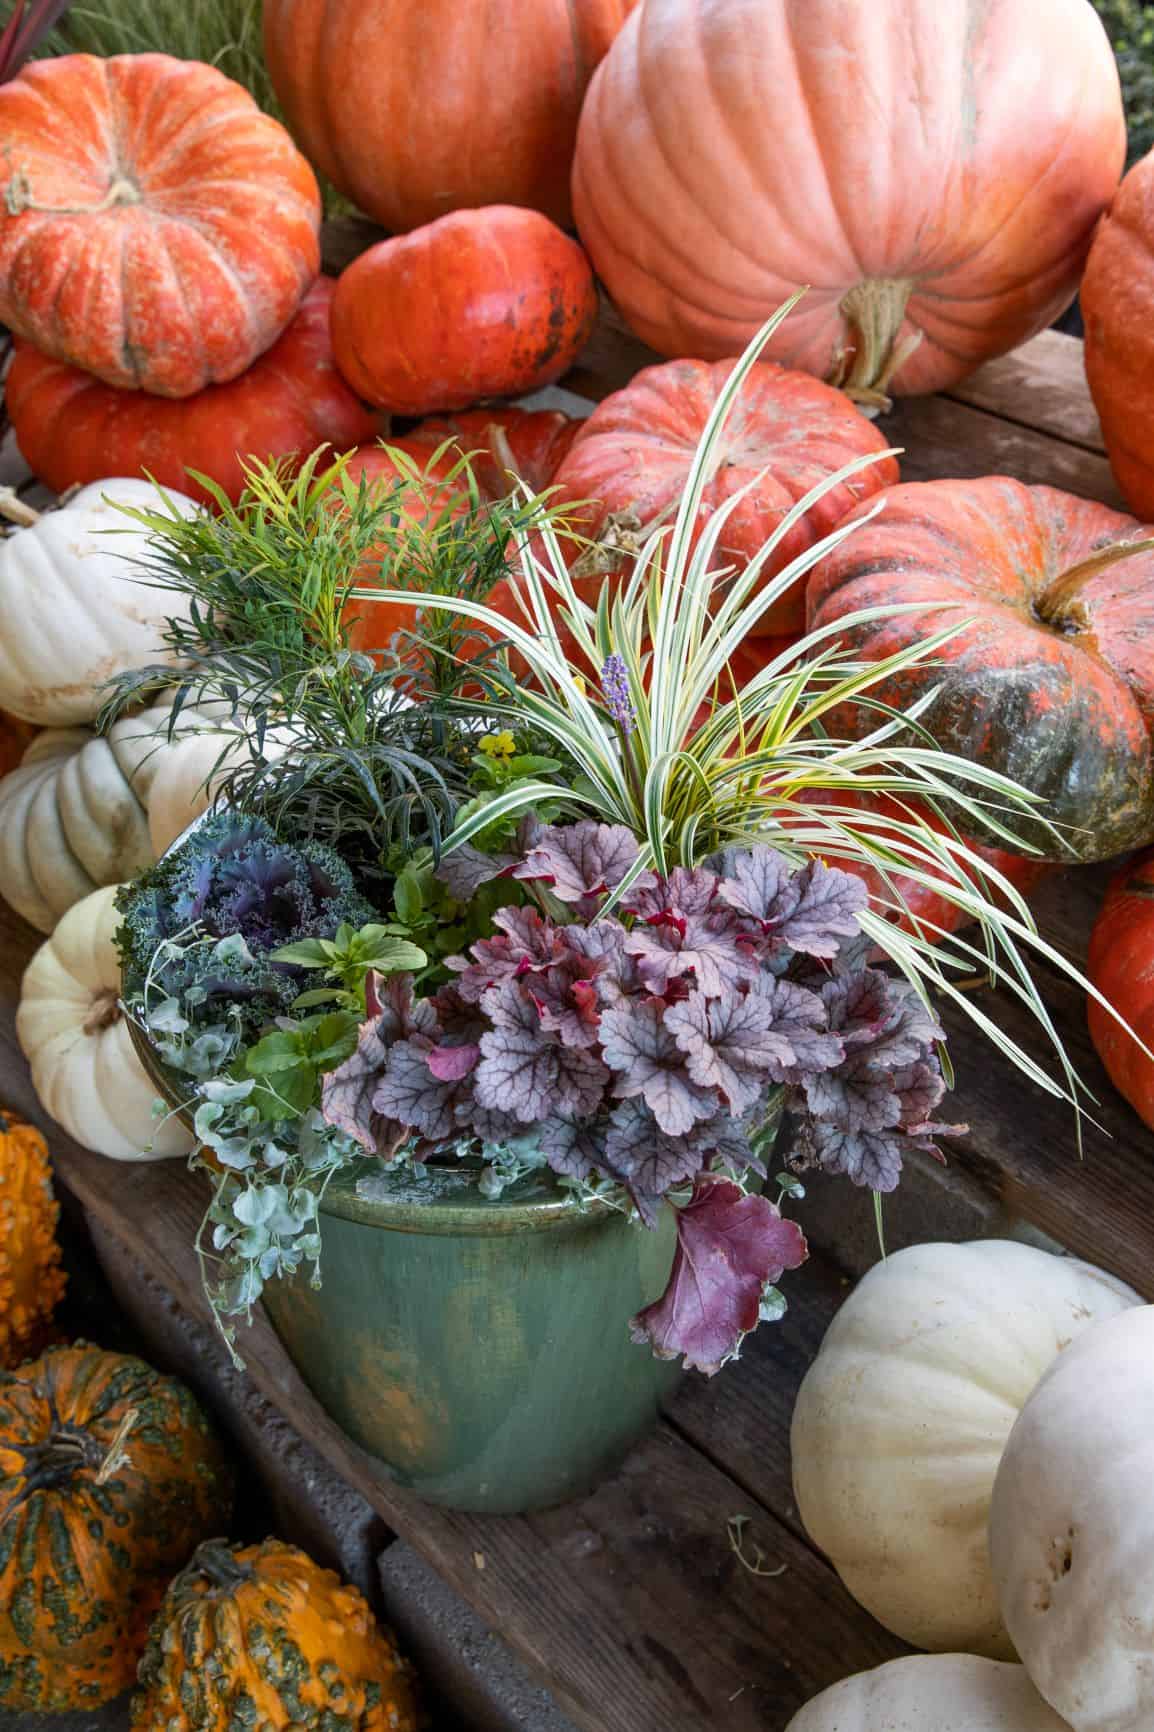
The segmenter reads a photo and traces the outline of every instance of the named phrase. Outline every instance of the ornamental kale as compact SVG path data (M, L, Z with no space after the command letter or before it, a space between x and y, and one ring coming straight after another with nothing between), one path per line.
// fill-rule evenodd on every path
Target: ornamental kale
M451 1147L505 1144L533 1133L552 1170L578 1186L618 1185L645 1223L655 1224L662 1200L677 1192L679 1247L669 1291L633 1325L660 1353L715 1371L757 1322L765 1289L804 1257L804 1239L768 1199L746 1189L750 1173L762 1176L781 1104L804 1121L798 1158L877 1190L893 1189L908 1149L933 1150L933 1137L950 1129L932 1118L945 1087L933 1044L942 1034L911 985L868 965L858 919L868 900L862 881L813 859L800 869L767 847L728 852L705 867L674 869L666 879L641 870L630 831L589 821L562 828L535 824L519 858L501 861L498 871L540 895L542 907L505 907L494 915L495 933L448 962L456 978L421 1001L399 976L389 983L389 1001L363 1026L357 1053L325 1079L321 1108L328 1123L386 1157L405 1145L424 1158ZM597 914L611 892L618 896L614 915ZM572 924L555 916L563 906L577 912ZM441 868L449 879L459 870L451 856Z
M356 930L374 921L373 909L357 891L349 868L329 848L313 844L286 846L263 820L241 817L226 811L206 819L184 843L124 890L118 904L125 919L117 937L126 971L142 980L151 973L169 995L181 1001L193 982L203 990L205 1002L249 1005L248 1024L256 1026L277 1008L288 1008L300 990L300 970L273 960L270 953L309 939L331 939L345 922ZM205 942L190 945L184 941L193 936ZM219 940L232 941L222 952Z

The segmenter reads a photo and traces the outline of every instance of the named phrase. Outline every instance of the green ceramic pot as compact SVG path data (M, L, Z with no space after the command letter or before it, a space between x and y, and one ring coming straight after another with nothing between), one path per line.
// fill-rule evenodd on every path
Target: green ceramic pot
M579 1495L612 1469L656 1420L659 1403L676 1382L678 1368L630 1341L628 1319L666 1287L675 1244L675 1222L668 1206L656 1231L644 1231L605 1207L584 1211L548 1179L523 1181L494 1201L479 1195L474 1175L436 1168L401 1191L391 1179L372 1197L359 1196L352 1178L334 1180L322 1205L323 1285L314 1291L304 1276L269 1283L263 1300L275 1327L303 1377L331 1417L407 1486L429 1501L471 1511L511 1513L547 1507Z

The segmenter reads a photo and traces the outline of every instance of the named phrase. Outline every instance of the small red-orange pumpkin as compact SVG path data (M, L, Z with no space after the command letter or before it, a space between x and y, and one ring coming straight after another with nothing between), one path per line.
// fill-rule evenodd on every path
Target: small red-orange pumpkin
M1153 152L1131 168L1097 230L1080 292L1085 328L1084 356L1087 378L1098 414L1112 469L1131 508L1143 519L1154 520L1154 156Z
M177 401L113 388L78 369L41 355L28 344L18 343L5 388L8 413L19 447L32 470L56 493L112 475L144 475L209 504L212 496L189 476L190 469L208 476L235 502L244 488L246 459L302 459L321 444L341 453L372 438L377 420L359 401L335 368L329 334L329 312L334 284L323 276L312 286L283 336L240 377Z
M450 437L459 451L469 457L471 469L481 493L493 501L508 494L512 485L511 475L520 479L532 493L540 493L550 486L583 423L557 410L527 410L513 406L494 406L423 421L404 442L427 441L431 450Z
M560 223L570 221L569 176L581 103L589 78L636 0L326 0L263 0L264 43L269 70L290 126L311 159L332 183L391 232L408 230L457 208L507 203L538 208Z
M854 458L873 453L880 459L825 495L786 536L766 570L767 580L832 530L851 508L898 480L898 466L880 432L843 393L805 374L762 361L753 367L729 415L698 520L701 528L724 502L756 479L757 483L728 518L717 554L717 566L741 571L776 530L787 512L813 487ZM735 363L683 360L646 368L628 386L604 400L583 425L556 476L557 502L594 500L595 506L576 520L583 533L593 538L628 513L636 533L671 519L686 483L701 436ZM803 627L805 615L804 579L780 597L758 623L756 635L788 634Z
M1102 25L1085 0L771 0L647 0L632 13L594 77L582 111L572 183L578 232L611 296L636 333L664 354L711 358L738 353L792 290L811 284L804 301L773 338L772 357L872 393L937 391L1046 326L1075 293L1096 220L1115 190L1125 154L1125 128L1116 65Z
M1058 836L1031 817L1003 811L1005 825L1053 859L1104 859L1154 838L1154 551L1128 548L1154 534L1131 517L1056 489L990 477L905 484L886 491L881 515L853 532L812 574L809 590L810 625L824 627L861 610L919 603L917 611L859 622L845 631L850 647L865 660L880 661L942 629L960 628L931 658L888 677L869 694L901 711L934 687L939 695L920 721L947 749L1010 776L1041 799L1037 817L1059 827ZM861 736L877 725L878 713L864 707L836 711L830 728Z
M282 126L260 111L246 90L210 66L157 54L100 57L77 55L34 62L0 90L0 138L3 142L0 195L0 321L46 354L85 369L112 385L179 397L236 377L279 337L319 268L320 197L314 175Z
M1154 1128L1154 1062L1143 1052L1138 1040L1154 1051L1154 850L1124 865L1111 881L1091 936L1087 968L1088 978L1127 1023L1132 1035L1092 998L1087 1000L1089 1029L1097 1051L1114 1085L1149 1127Z
M341 276L332 308L332 337L338 367L363 399L398 414L417 415L464 408L485 398L518 396L553 382L567 370L590 335L597 315L597 294L588 261L578 244L538 213L503 205L453 213L415 232L378 243L353 261Z

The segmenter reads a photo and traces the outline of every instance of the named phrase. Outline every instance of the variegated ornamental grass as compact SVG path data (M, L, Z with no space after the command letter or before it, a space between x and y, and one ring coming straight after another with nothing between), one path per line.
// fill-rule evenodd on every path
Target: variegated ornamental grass
M849 463L799 500L752 562L740 573L717 566L717 551L728 517L761 477L733 496L696 532L703 493L722 452L725 422L760 351L797 302L797 295L771 317L732 373L704 430L674 522L649 534L617 592L607 580L595 608L580 599L552 524L521 527L516 538L525 623L511 622L481 602L428 594L424 608L467 616L525 660L533 682L500 681L486 705L489 714L551 740L580 767L580 782L564 797L572 813L630 829L641 845L634 867L601 912L608 915L642 873L699 864L725 846L768 843L796 862L808 856L874 868L889 891L861 920L862 927L928 1001L936 994L952 1001L1034 1083L1083 1107L1087 1092L1073 1070L1027 963L1029 952L1043 956L1098 998L1073 965L1042 937L1025 901L1008 879L965 841L962 830L991 834L1019 853L1024 848L999 816L1028 809L1045 823L1038 798L1000 773L941 750L919 724L937 690L900 715L871 697L872 690L899 669L924 661L971 622L963 613L885 661L863 663L840 640L856 622L894 615L918 606L873 609L839 621L783 651L736 692L727 676L731 656L781 594L885 506L883 502L811 547L761 587L777 547L822 495L879 459L871 455ZM1055 1049L1058 1075L1038 1063L967 991L977 973L1011 992L1027 1006ZM540 781L498 793L461 821L445 843L450 855L495 821L558 799L557 785ZM923 915L901 927L889 916L907 912L897 875L928 889L972 918L971 935L950 934ZM826 732L832 714L849 700L873 707L878 723L866 739L847 741ZM841 793L887 795L885 811L863 811L838 800ZM369 603L411 601L406 591L358 590L355 599ZM932 829L918 807L944 821L944 831ZM563 646L557 623L565 625L576 649Z

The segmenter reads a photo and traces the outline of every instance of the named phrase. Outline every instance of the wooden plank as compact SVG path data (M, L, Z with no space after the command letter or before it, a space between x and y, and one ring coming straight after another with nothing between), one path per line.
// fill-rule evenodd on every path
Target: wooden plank
M1105 450L1099 420L1087 387L1081 339L1048 329L1015 352L984 364L947 394L950 398L1101 454Z

